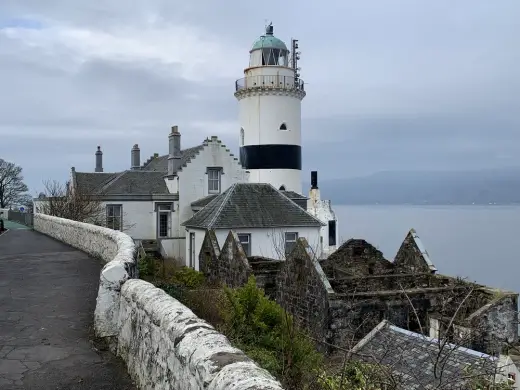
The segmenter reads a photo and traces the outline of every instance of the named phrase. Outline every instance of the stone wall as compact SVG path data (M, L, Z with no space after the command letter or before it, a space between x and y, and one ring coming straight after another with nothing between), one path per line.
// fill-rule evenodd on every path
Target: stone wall
M252 272L245 253L235 232L230 231L221 250L219 247L218 241L214 231L210 230L206 232L199 256L200 269L205 275L208 281L213 284L224 284L230 287L238 287L244 285L247 281Z
M334 292L328 281L326 276L305 239L300 238L293 252L288 256L281 269L278 280L277 302L296 318L299 324L303 326L317 339L321 341L326 341L329 330L329 300L334 299Z
M255 277L257 286L263 289L266 295L272 300L276 300L278 288L278 283L277 279L284 261L258 257L251 257L247 259L251 268L252 272Z
M265 291L266 295L273 299L276 299L277 281L277 276L283 261L276 260L260 257L247 257L241 245L237 235L234 231L230 231L221 249L214 231L208 230L205 235L199 256L200 269L205 275L208 281L212 284L225 284L231 287L236 287L243 286L251 275L255 275L257 286Z
M495 353L502 353L507 350L507 346L518 342L518 295L514 293L506 293L496 292L493 300L480 308L469 316L467 321L472 327L478 331L473 344L474 349L485 351L490 354Z
M430 258L430 257L418 235L414 229L411 229L405 238L396 255L394 262L395 266L407 268L411 272L426 272L435 273L437 270Z
M260 368L239 350L232 347L227 339L207 323L197 317L186 307L163 291L144 281L136 279L137 275L136 250L132 239L126 234L105 228L36 213L34 220L35 230L50 236L101 259L108 263L102 268L94 322L97 335L106 338L113 351L123 358L127 365L129 373L141 389L202 390L222 390L232 388L236 390L282 390L281 385L266 371Z
M207 323L196 316L187 308L161 290L142 280L131 280L123 285L120 315L121 330L118 341L118 354L127 362L129 371L142 388L190 390L206 389L211 390L229 389L242 390L281 390L281 386L267 371L260 368L241 351L231 346L228 340Z
M335 278L371 275L378 275L392 273L395 267L392 262L385 259L382 252L366 241L361 239L350 239L344 243L333 253L325 260L321 262L322 267L330 278Z

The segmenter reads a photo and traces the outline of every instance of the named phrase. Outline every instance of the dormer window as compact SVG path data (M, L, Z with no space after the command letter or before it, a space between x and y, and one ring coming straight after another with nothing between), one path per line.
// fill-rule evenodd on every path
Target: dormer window
M285 131L287 130L287 126L286 123L282 123L279 128L279 130Z

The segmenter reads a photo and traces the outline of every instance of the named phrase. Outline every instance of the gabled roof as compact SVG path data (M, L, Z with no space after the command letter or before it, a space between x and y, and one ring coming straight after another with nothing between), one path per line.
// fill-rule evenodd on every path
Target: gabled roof
M75 184L78 189L84 193L106 195L110 195L133 194L137 195L158 194L168 194L169 192L164 179L164 172L133 170L129 170L118 173L91 173L75 172Z
M446 344L441 349L439 340L432 338L397 327L384 320L376 327L352 349L353 357L360 360L388 366L395 376L400 378L402 389L422 389L435 388L441 384L452 384L454 388L460 388L461 382L470 375L466 370L470 370L471 374L483 378L496 372L497 368L497 359L489 355L452 344ZM439 374L442 366L442 379L439 383ZM437 375L434 374L437 366Z
M251 183L237 183L215 198L189 220L182 223L183 226L206 229L223 228L229 229L238 228L264 228L287 227L319 227L324 225L321 221L314 217L295 203L281 192L269 184Z
M154 157L145 162L141 168L142 170L151 171L159 171L167 173L168 169L168 155L162 155L164 156ZM174 168L174 172L176 172L182 167L201 150L203 149L204 145L202 144L197 146L181 150L181 158L176 161L176 165Z

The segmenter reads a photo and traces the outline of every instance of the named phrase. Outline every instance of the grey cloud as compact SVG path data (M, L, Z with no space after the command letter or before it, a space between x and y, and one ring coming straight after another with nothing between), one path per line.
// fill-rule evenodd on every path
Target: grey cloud
M129 5L121 0L99 3L82 1L45 0L5 0L0 7L0 14L10 17L29 17L49 23L63 23L84 28L116 29L129 26L136 29L177 24L195 26L222 44L223 55L237 71L236 78L241 78L240 68L247 66L249 45L263 31L264 17L273 19L276 34L287 41L292 37L300 38L302 75L308 94L303 103L304 170L319 169L323 178L360 175L387 169L444 169L520 165L519 106L520 75L518 71L520 26L517 21L520 5L516 0L493 2L478 0L419 2L412 0L346 2L334 1L308 2L285 2L265 1L260 10L257 3L231 0L222 5L206 0L188 2L157 0L138 0ZM103 144L106 169L124 169L129 163L129 151L134 142L140 143L143 159L155 152L165 153L169 125L180 124L184 146L192 145L213 134L219 135L235 151L238 109L233 94L234 79L212 71L211 53L199 52L197 56L208 60L207 73L213 75L212 81L201 83L180 78L179 64L166 65L155 61L88 60L79 68L72 66L72 50L57 46L50 52L24 46L0 34L0 83L11 93L0 95L0 134L5 138L0 145L0 156L7 155L24 166L30 186L38 186L42 175L62 178L73 164L78 169L92 170L95 145ZM208 123L207 128L200 128L196 122Z

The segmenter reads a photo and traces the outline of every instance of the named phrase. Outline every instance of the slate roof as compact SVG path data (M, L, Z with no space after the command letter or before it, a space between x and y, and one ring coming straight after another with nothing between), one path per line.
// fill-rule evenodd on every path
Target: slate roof
M309 198L301 194L296 193L298 192L291 191L285 190L287 191L280 191L289 198L294 200L297 199L307 199Z
M467 370L474 376L482 377L493 374L497 368L497 359L489 355L451 344L445 344L438 359L440 349L438 340L394 326L384 320L353 348L353 357L360 360L387 365L395 376L399 377L401 388L408 390L436 388L441 385L451 384L453 388L462 388L464 377L470 375ZM443 367L441 380L434 376L436 362L438 367Z
M168 155L165 155L153 158L143 164L141 168L142 170L151 171L160 171L166 173L168 170ZM203 144L194 147L181 150L181 158L177 160L177 165L173 168L175 173L200 151L203 147Z
M184 226L204 229L223 228L264 228L287 227L319 227L324 225L322 222L297 205L289 198L269 184L251 183L238 183L233 185L223 193L216 197L190 219L181 224Z
M199 199L191 203L191 206L194 207L204 207L209 204L212 200L218 196L220 195L218 194L212 194L205 197Z
M89 173L75 172L75 179L77 188L86 193L109 195L132 194L138 195L157 194L169 194L169 192L164 179L165 173L156 171L127 170L119 173Z

